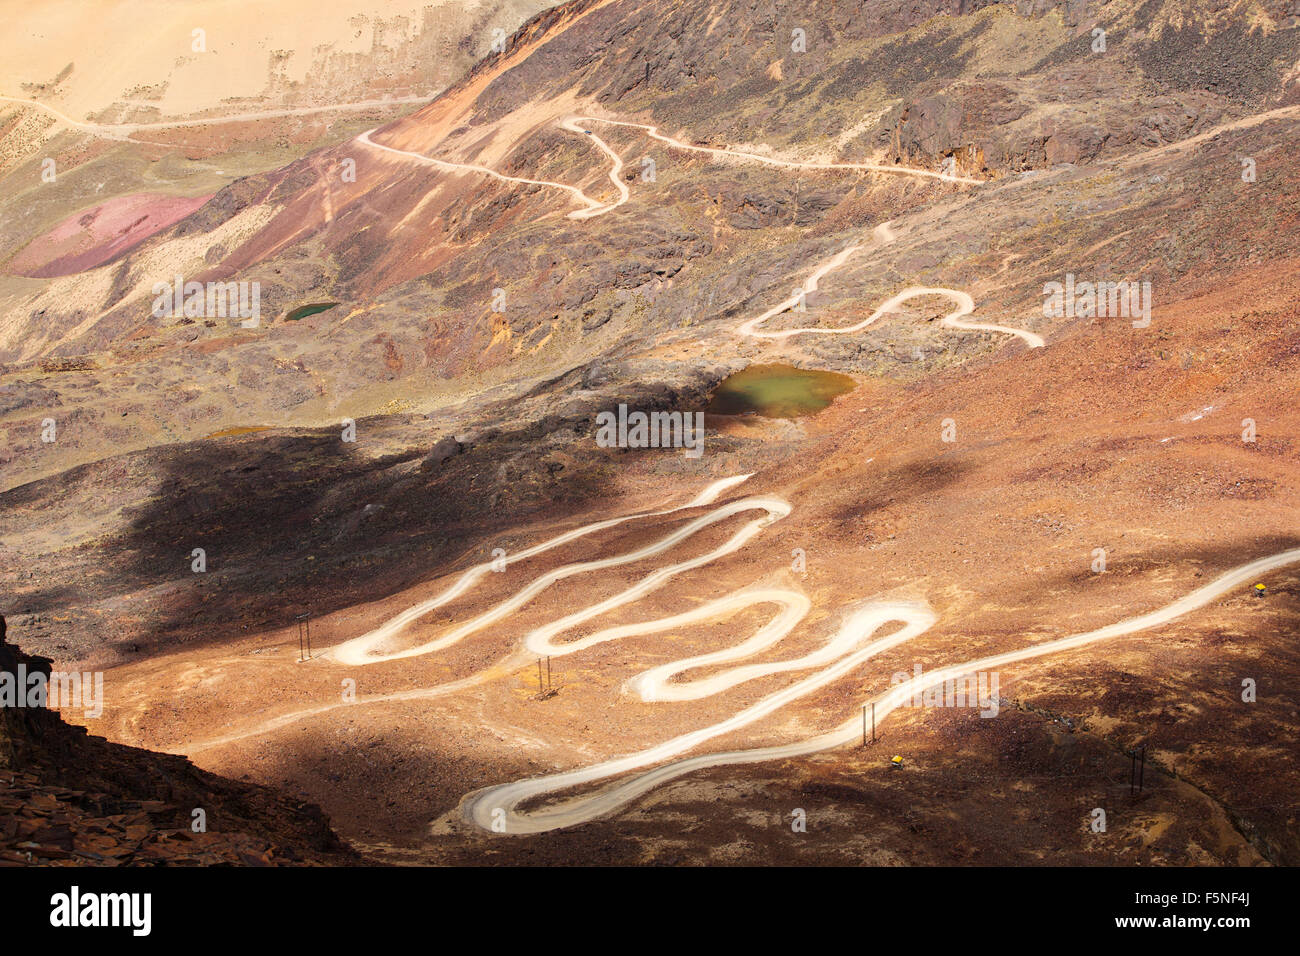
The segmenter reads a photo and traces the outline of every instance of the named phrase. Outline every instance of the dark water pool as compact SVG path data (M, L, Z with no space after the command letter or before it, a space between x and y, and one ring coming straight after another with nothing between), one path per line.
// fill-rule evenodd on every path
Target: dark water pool
M286 320L293 321L326 311L338 305L338 302L323 302L300 306L290 311L286 316Z
M769 365L752 365L726 378L716 387L706 411L713 414L732 415L752 413L771 418L795 418L815 414L829 406L836 396L849 392L857 385L849 376L833 372L802 369L786 365L773 364Z

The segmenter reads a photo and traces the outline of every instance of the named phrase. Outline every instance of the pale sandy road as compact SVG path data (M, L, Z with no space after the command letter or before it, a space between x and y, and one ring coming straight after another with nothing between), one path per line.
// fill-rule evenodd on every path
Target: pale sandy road
M574 575L602 570L654 557L683 542L710 525L750 510L762 511L764 516L751 520L723 544L703 555L658 569L630 588L540 630L549 635L571 627L580 622L636 600L663 585L672 576L707 564L741 548L760 531L789 514L791 506L777 497L751 497L724 504L660 539L633 551L607 558L561 566L534 579L512 597L432 641L398 651L381 651L382 647L409 627L413 622L464 594L496 565L501 568L522 561L572 541L631 520L669 515L679 511L711 504L722 493L748 479L748 474L714 482L692 501L670 509L606 519L579 528L500 560L482 563L467 570L449 589L406 610L372 631L332 648L326 655L342 664L357 666L418 656L448 648L467 636L503 619L553 584ZM531 634L525 641L526 647L535 640Z
M716 737L744 727L842 677L872 657L926 631L936 619L932 611L921 603L873 601L856 608L824 647L801 658L774 665L749 667L739 677L729 671L695 683L691 700L714 693L761 674L820 666L817 672L715 724L672 739L648 750L569 772L524 780L471 793L462 802L462 814L482 828L515 835L542 832L575 825L610 813L663 782L698 768L744 762L744 752L713 754L677 762L640 775L613 788L568 800L528 814L515 810L525 800L636 770L677 756ZM709 607L713 618L754 603L744 592L715 601ZM805 741L779 748L764 748L755 760L775 759L775 751L789 750L789 757L807 753ZM771 624L761 632L765 646L782 637L782 626ZM899 620L904 626L882 639L868 640L882 626ZM661 621L641 626L650 633L668 626ZM651 691L660 683L657 677L640 685ZM786 632L798 621L782 615ZM639 632L629 626L621 637Z
M395 148L374 141L371 136L373 128L357 137L357 141L363 145L427 165L452 170L475 172L489 176L505 182L548 187L567 191L587 208L569 214L569 218L587 218L607 212L614 207L588 197L580 188L557 182L510 176L481 165L460 163L436 159L419 153ZM624 195L615 205L620 205L628 198Z
M568 118L560 123L562 128L580 134L589 136L598 147L609 156L612 162L608 177L619 193L619 198L613 203L601 206L602 208L582 210L571 213L569 218L580 219L589 218L609 212L627 202L631 196L627 186L620 177L624 164L620 156L602 139L593 132L588 131L577 125L578 118Z
M1045 341L1041 336L1025 330L1003 325L962 321L963 317L974 312L975 305L968 293L951 289L913 286L903 290L878 308L870 317L855 325L843 328L807 327L774 331L759 330L765 322L796 307L802 298L799 294L792 295L767 311L736 328L735 334L780 341L802 334L847 334L860 331L903 302L922 295L946 296L957 304L957 309L944 317L942 323L945 327L973 331L992 331L1020 337L1032 348L1045 347ZM1225 132L1249 128L1267 121L1300 116L1300 106L1288 106L1226 123L1193 137L1124 158L1121 162L1129 164L1140 162L1162 154L1192 147ZM868 243L859 243L848 247L817 266L802 286L804 295L816 291L820 280L843 264ZM885 244L896 239L888 222L873 230L872 239L878 244ZM896 171L973 183L981 181L951 178L923 170L887 167ZM605 119L608 123L636 127L652 132L654 127ZM791 165L786 161L771 160L773 165ZM748 158L763 159L752 154L737 153ZM649 133L657 139L670 140L654 132Z
M1045 342L1041 336L1026 330L994 324L962 321L963 317L974 312L975 306L972 296L962 291L939 287L908 287L882 304L866 319L854 325L841 328L805 327L775 331L760 330L760 326L772 318L796 307L804 296L816 291L822 278L845 263L852 254L865 247L866 243L859 243L848 247L818 265L802 285L802 293L795 294L758 316L745 322L734 330L735 334L773 340L784 340L797 335L814 334L833 335L859 332L906 301L921 296L936 295L946 297L956 303L957 308L942 319L942 325L960 330L1000 332L1020 337L1032 348L1044 347ZM887 244L896 238L890 223L886 222L876 227L871 238L878 244Z
M688 612L656 620L606 628L572 642L556 641L557 636L596 616L639 599L683 571L704 566L742 547L765 527L789 514L790 506L776 497L752 497L725 504L648 546L615 557L563 566L536 578L509 599L441 637L412 648L388 652L381 648L422 616L467 592L493 565L493 561L470 568L446 591L393 617L378 628L326 653L341 663L360 665L436 652L500 620L554 582L573 575L653 557L682 542L705 526L751 509L764 512L711 552L656 570L618 594L529 632L520 648L497 666L445 685L364 698L358 703L426 699L457 691L507 672L512 665L538 654L568 655L607 641L648 635L724 617L757 605L774 604L779 612L750 638L732 647L668 663L637 674L624 689L646 701L698 700L766 675L813 668L812 674L717 723L630 755L568 772L523 780L470 793L462 802L461 813L484 829L511 834L536 833L575 825L612 813L660 784L699 769L797 757L850 743L859 734L856 715L828 734L777 746L682 757L701 744L746 726L848 674L873 657L927 631L937 618L922 602L869 600L858 604L824 646L795 659L732 667L696 681L673 681L676 676L693 669L735 662L752 656L782 640L805 618L811 604L804 594L785 588L755 588L720 597ZM1268 571L1300 561L1298 548L1245 564L1162 609L1092 631L943 668L897 685L873 700L878 722L922 690L955 678L1158 626L1200 607ZM692 501L676 507L606 519L574 529L503 560L520 561L620 523L708 505L750 476L738 476L712 483ZM529 811L519 811L519 803L639 770L646 770L615 786ZM245 732L186 747L187 752L252 736L349 704L338 703L281 715ZM896 622L903 626L882 638L873 637L883 626Z
M1300 104L1277 108L1224 123L1191 137L1123 157L1117 163L1124 165L1142 162L1161 155L1195 146L1224 133L1246 129L1277 119L1300 119Z
M505 181L561 189L576 197L586 208L568 214L571 219L586 219L605 214L625 204L631 194L619 175L624 167L623 161L605 141L583 126L600 123L642 130L650 137L678 149L708 154L716 157L746 160L781 168L814 170L851 170L910 176L978 186L987 181L913 167L871 163L820 163L789 160L721 147L698 146L664 135L653 125L588 116L574 116L559 122L564 129L589 136L612 160L609 176L620 197L610 204L593 199L576 187L562 183L508 176L483 166L437 160L419 153L393 148L374 142L369 131L358 138L363 144L421 162L445 168L479 172ZM1196 144L1224 131L1246 128L1271 119L1282 118L1300 113L1300 107L1285 107L1228 123L1192 138L1131 157L1133 161ZM1020 329L984 323L963 323L958 321L963 313L946 316L944 324L960 329L1003 332L1021 337L1033 348L1045 345L1040 336ZM786 337L803 332L833 333L847 330L805 329L779 334L767 333L761 337ZM835 268L862 245L855 245L841 253ZM763 317L768 318L792 307L793 299Z
M683 735L644 751L569 772L538 777L476 791L462 800L461 813L483 829L518 835L561 829L608 815L661 784L700 769L794 758L842 746L857 740L860 730L857 714L829 733L789 744L701 755L667 763L600 791L554 803L532 812L518 811L519 803L633 771L676 757L706 741L749 724L841 676L879 652L907 641L928 629L936 618L924 605L895 602L868 602L850 615L830 642L838 648L855 647L885 624L899 620L904 626L889 636L867 643L823 670L717 724ZM878 723L925 689L976 673L1160 626L1199 608L1268 572L1300 561L1300 547L1262 558L1240 566L1163 608L1095 630L942 668L893 686L889 691L863 703L873 703ZM728 602L741 602L741 594L715 602L714 611L725 613ZM719 690L739 682L722 674ZM664 622L650 622L648 632L664 629ZM632 636L637 631L621 627L619 636ZM659 680L648 682L652 692Z
M811 168L861 168L978 184L980 180L972 180L903 167L877 167L873 164L810 164L771 159L744 152L691 146L658 134L654 126L590 117L571 117L561 121L562 128L588 137L613 160L608 177L619 192L619 198L611 203L603 203L588 196L577 187L556 182L508 176L484 166L444 161L377 143L371 137L373 129L360 135L357 140L367 146L441 168L478 172L504 181L562 189L579 199L586 208L570 213L570 219L589 219L610 212L629 201L630 192L620 175L625 165L620 156L601 138L579 124L602 122L646 130L653 137L682 148L761 161L784 167ZM860 331L904 301L922 295L943 295L954 300L959 308L944 317L942 324L951 328L975 331L994 331L1021 337L1033 348L1045 346L1044 340L1035 333L1002 325L961 321L975 310L974 302L967 293L944 288L909 287L883 304L866 320L853 326L839 329L812 327L771 332L758 330L759 325L797 305L801 297L795 295L736 329L737 334L761 338L783 340L799 334L846 334ZM841 265L864 244L857 244L846 248L818 266L803 285L804 294L816 291L820 279ZM892 242L896 237L887 221L874 228L873 240L882 244Z
M912 167L872 163L823 163L788 160L722 147L706 147L687 143L660 133L658 127L645 124L594 117L575 117L585 123L598 122L643 130L650 137L678 149L709 154L718 157L742 159L782 168L820 171L831 170L851 170L914 176L948 182L978 185L985 181Z
M643 560L676 547L711 525L747 511L763 512L736 531L727 541L705 554L660 568L610 598L564 619L564 627L635 601L667 583L673 576L708 564L745 546L754 536L789 513L791 507L781 499L769 496L745 498L726 503L641 549L604 559L561 566L532 580L510 598L432 641L396 652L381 649L420 618L466 594L487 573L546 552L586 536L630 521L671 515L677 512L709 505L751 476L741 475L713 482L690 502L662 510L630 514L588 524L501 559L482 563L463 572L447 590L394 616L378 628L326 651L317 660L356 666L415 657L444 649L506 617L556 582L572 576ZM188 742L180 749L189 753L259 735L344 706L431 699L468 688L504 674L528 658L525 648L538 634L553 635L563 628L553 624L528 634L520 648L490 668L460 680L427 688L361 697L352 703L334 702L278 715L246 730L202 741Z
M757 162L784 168L819 170L845 169L907 175L958 183L979 184L984 181L914 168L876 164L838 164L810 163L776 159L742 151L719 148L694 146L661 134L655 126L586 116L564 118L559 124L565 130L586 136L612 160L607 176L619 194L615 201L607 203L589 197L579 188L563 183L504 175L486 166L435 159L420 153L394 148L375 142L371 136L373 129L359 136L358 141L364 145L427 164L449 169L477 172L508 182L549 187L564 190L581 202L585 208L569 213L568 218L582 220L606 214L623 205L630 199L630 191L621 176L625 164L621 157L600 136L584 127L596 122L644 130L653 138L680 149Z
M133 132L183 127L227 124L328 112L364 110L393 105L406 105L429 102L430 96L411 96L318 106L287 108L264 111L243 112L216 117L180 119L143 123L105 124L76 120L54 107L29 99L0 95L0 101L37 108L51 115L58 121L86 132L107 138L127 140Z
M784 638L808 613L812 602L802 593L784 588L754 588L707 602L690 611L657 620L606 628L580 639L557 643L553 638L566 628L558 627L532 632L525 647L533 655L566 656L598 644L627 637L660 633L723 617L752 606L768 604L778 605L780 612L749 639L733 647L665 664L638 674L626 683L624 690L644 701L693 700L708 696L747 680L808 665L786 662L752 665L746 668L734 668L705 680L670 682L673 676L695 668L731 662L752 656Z

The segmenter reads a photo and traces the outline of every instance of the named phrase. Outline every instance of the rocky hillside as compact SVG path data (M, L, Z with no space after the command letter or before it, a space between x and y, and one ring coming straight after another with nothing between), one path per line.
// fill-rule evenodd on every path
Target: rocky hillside
M106 647L105 620L122 647L207 633L222 620L246 629L280 619L265 606L268 589L320 593L310 582L328 574L330 602L365 592L358 567L418 577L406 554L437 562L463 530L550 502L584 502L610 475L571 446L588 434L595 411L621 399L673 408L700 402L719 378L765 352L732 336L734 325L780 298L817 263L887 219L912 224L886 249L849 263L809 306L847 324L907 282L972 289L981 315L1004 316L1049 336L1068 335L1080 320L1042 317L1042 283L1068 273L1147 276L1166 303L1197 293L1225 270L1290 254L1300 183L1287 151L1300 31L1281 5L1261 3L960 4L815 4L776 18L760 5L655 4L578 0L542 12L432 104L375 132L374 143L575 186L612 201L607 155L555 120L581 110L654 124L690 143L719 143L789 157L955 165L990 184L980 187L860 173L783 170L675 151L633 129L601 128L625 162L631 200L608 215L575 222L571 194L428 166L351 140L218 190L199 210L108 264L61 278L21 280L29 291L7 304L0 339L0 450L6 485L1 573L42 652ZM935 336L924 323L795 341L785 357L903 381L998 350L997 336ZM154 318L150 285L175 276L259 282L264 321L254 330L229 319ZM174 572L201 541L219 558L202 595ZM361 422L361 443L338 442L345 418ZM309 318L287 319L294 306L338 302ZM808 20L804 53L790 49L799 16ZM1242 184L1242 157L1252 157L1259 185ZM1107 29L1105 52L1092 51L1094 22ZM53 637L55 609L72 624ZM462 490L449 497L431 491L440 481ZM642 179L643 157L655 162L655 180ZM42 441L45 421L55 421L57 441ZM77 579L76 594L48 581ZM353 160L355 182L337 172ZM58 573L38 584L37 566Z
M1296 569L1269 577L1266 598L1234 593L1167 627L1006 674L1017 716L1004 722L912 715L895 724L917 772L878 779L877 751L838 751L784 765L721 769L654 793L651 815L513 842L456 828L458 802L473 788L628 752L732 712L732 698L677 710L625 701L636 653L579 657L561 694L542 704L520 673L496 674L468 695L424 702L413 689L476 674L515 650L519 635L653 568L653 562L550 593L456 654L366 672L389 702L354 713L335 709L344 668L296 666L296 616L308 611L321 644L342 643L411 606L470 565L603 518L685 502L709 482L739 474L793 510L746 549L646 597L620 623L665 617L732 589L791 579L817 607L806 645L851 601L885 593L930 601L940 622L907 650L744 733L734 746L767 744L831 726L896 671L1100 627L1171 602L1232 566L1297 545L1297 270L1300 20L1274 0L1115 0L1105 3L814 0L782 9L748 0L577 0L541 11L431 103L358 115L325 138L307 131L205 186L199 207L95 201L95 214L9 206L0 294L0 586L30 651L111 668L117 703L104 719L109 737L178 751L231 725L203 756L205 767L309 793L356 843L411 859L766 861L775 809L833 793L835 843L779 844L781 859L903 862L1254 863L1295 861L1294 760L1274 740L1297 732ZM765 363L841 373L858 385L813 418L707 415L703 457L599 445L595 416L616 407L698 412L729 373ZM261 320L155 312L153 286L183 279L259 284ZM1045 287L1068 280L1149 282L1152 319L1044 310ZM1099 799L1122 796L1127 751L1148 743L1162 789L1117 811L1112 839L1098 841L1079 823ZM483 591L419 624L433 632L506 599L505 576L488 575ZM133 151L104 191L125 196L178 161ZM765 340L737 332L798 289L804 311L769 315L768 329L860 330ZM567 560L648 544L661 526L575 544ZM688 639L701 652L749 634L740 618ZM963 295L989 330L946 323ZM681 812L710 819L706 841L680 837ZM67 132L70 157L99 149L89 131ZM277 693L246 708L250 673ZM1243 679L1270 690L1243 711ZM880 305L916 288L929 290L877 315ZM277 723L295 709L317 719Z
M1296 101L1297 22L1282 2L1201 0L1191 3L872 3L815 2L777 15L760 3L576 1L541 12L431 105L379 128L373 139L389 151L352 139L218 189L201 208L93 269L50 279L10 280L0 339L0 410L10 483L116 451L193 439L234 427L317 424L414 405L425 411L503 382L550 376L599 356L660 338L685 323L709 329L771 291L816 257L851 240L863 224L963 194L962 187L853 173L799 172L717 161L664 147L636 130L606 127L603 133L625 159L632 200L615 214L573 223L571 194L423 164L418 157L486 166L508 175L568 184L612 200L606 154L556 121L582 111L656 125L690 143L730 145L794 159L942 166L1008 186L980 192L1035 207L1009 218L1024 259L1075 256L1059 234L1061 221L1098 233L1126 232L1131 240L1110 250L1113 270L1145 269L1167 284L1178 282L1192 260L1167 234L1189 196L1209 194L1221 205L1239 202L1239 165L1142 182L1131 196L1116 194L1100 178L1146 154ZM154 317L152 286L180 274L189 280L258 282L262 324ZM1016 268L993 311L1034 309L1041 277ZM944 266L940 252L900 245L900 275ZM50 407L66 424L60 443L31 455L30 443ZM1273 164L1278 137L1264 127L1234 147ZM1039 202L1055 188L1079 194L1081 178L1094 183L1086 200L1064 199L1039 223ZM1267 229L1252 239L1250 255L1265 256L1286 247L1282 232ZM989 255L980 232L957 236L969 246L947 262ZM293 309L314 302L339 304L311 320L288 320ZM1030 191L1020 187L1036 174L1064 184ZM643 180L646 160L655 163L655 181Z
M184 758L111 743L63 721L60 715L42 707L0 706L0 865L289 865L354 863L359 857L336 837L318 806L287 799L263 787L226 779L200 770ZM51 660L25 653L4 639L0 629L0 674L50 676ZM202 831L195 831L195 809L204 811Z

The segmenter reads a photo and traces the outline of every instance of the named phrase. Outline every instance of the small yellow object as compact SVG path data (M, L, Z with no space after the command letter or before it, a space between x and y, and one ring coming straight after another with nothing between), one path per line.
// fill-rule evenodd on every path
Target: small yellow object
M1266 586L1262 583L1256 583L1253 588L1258 592L1262 593L1266 590Z
M897 767L901 767L903 760L901 756L896 755L891 759L891 764Z

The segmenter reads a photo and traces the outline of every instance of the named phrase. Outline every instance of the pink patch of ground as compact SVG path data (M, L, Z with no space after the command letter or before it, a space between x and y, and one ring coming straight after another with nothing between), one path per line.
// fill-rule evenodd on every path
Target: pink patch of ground
M32 240L10 263L7 270L14 274L37 278L45 278L73 274L104 264L201 207L212 196L183 197L149 193L140 193L115 198L69 217L44 235Z

